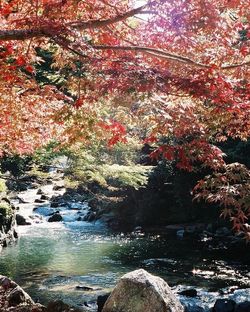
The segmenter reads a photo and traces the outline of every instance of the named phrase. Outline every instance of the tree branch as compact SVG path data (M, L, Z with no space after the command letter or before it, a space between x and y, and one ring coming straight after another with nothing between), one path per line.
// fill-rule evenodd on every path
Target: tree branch
M91 46L95 49L102 50L111 50L132 51L136 51L146 53L152 56L160 58L174 60L180 62L185 63L196 66L202 68L208 68L211 66L197 62L196 62L186 57L171 53L161 50L153 48L141 46L112 46L100 45Z
M132 51L136 51L140 52L145 53L151 56L163 59L163 60L167 60L167 59L192 65L197 67L204 68L208 68L212 67L208 64L205 64L197 62L187 57L186 57L172 53L167 52L159 49L141 46L114 46L100 45L96 45L92 48L99 50L111 50ZM227 65L223 65L219 68L222 70L228 70L244 66L248 66L250 65L250 61L249 61L238 64Z
M65 31L66 28L73 28L79 30L84 30L89 29L100 28L122 21L139 13L142 14L145 12L141 11L149 4L144 5L126 12L123 14L118 15L112 18L101 20L80 21L82 20L67 23L61 26L62 31ZM17 40L26 40L32 38L45 37L49 37L51 32L51 26L53 23L48 22L48 26L44 25L44 26L28 29L4 30L0 30L0 40L4 41ZM56 29L58 35L60 32L60 28L59 25Z

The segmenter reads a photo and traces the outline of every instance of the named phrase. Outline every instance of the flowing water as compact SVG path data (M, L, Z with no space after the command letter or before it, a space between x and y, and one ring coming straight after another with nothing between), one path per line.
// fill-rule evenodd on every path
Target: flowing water
M35 217L33 212L35 191L31 190L22 195L28 203L20 205L22 214L33 218L32 226L18 226L20 237L17 243L3 250L0 256L0 274L7 275L19 283L33 298L45 303L53 299L62 299L69 304L82 305L84 301L94 301L98 295L110 291L122 274L138 268L143 268L154 274L161 276L178 292L183 286L194 287L201 293L197 300L206 301L207 306L212 304L222 290L231 286L239 289L233 294L242 301L250 299L250 284L249 263L236 258L231 259L221 255L212 255L198 249L193 241L185 239L179 239L174 235L135 233L127 235L122 233L114 234L99 222L92 223L76 220L79 213L85 214L88 209L87 204L74 203L71 208L62 208L63 222L56 222L50 223L46 221L50 207L45 204L35 211ZM89 291L77 290L76 286L86 286L93 289ZM193 303L191 298L189 304Z

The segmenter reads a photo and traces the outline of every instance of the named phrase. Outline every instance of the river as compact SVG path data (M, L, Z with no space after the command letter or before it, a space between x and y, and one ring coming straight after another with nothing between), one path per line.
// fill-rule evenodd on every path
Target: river
M49 204L35 204L28 198L35 198L35 189L22 194L26 202L20 205L20 211L23 215L30 216L34 215L33 209L35 205L39 208L35 211L36 217L31 225L18 227L19 237L18 242L3 250L0 256L0 273L9 276L17 282L36 300L44 304L50 300L61 299L70 304L82 306L84 302L94 302L99 295L111 290L120 276L129 271L139 268L143 268L154 274L161 276L171 285L176 293L186 287L195 287L200 295L197 299L205 308L210 307L216 298L221 295L224 289L226 294L231 287L237 289L232 296L242 301L250 299L249 262L241 259L226 257L222 254L212 254L198 249L195 243L189 239L181 239L172 234L148 234L139 232L130 234L118 233L113 233L101 222L92 222L76 221L76 217L79 210L67 208L61 211L64 218L64 222L55 222L49 223L46 216ZM93 290L85 291L79 290L75 286L87 286ZM87 206L85 203L80 210L86 213ZM39 213L42 217L41 222L39 221Z

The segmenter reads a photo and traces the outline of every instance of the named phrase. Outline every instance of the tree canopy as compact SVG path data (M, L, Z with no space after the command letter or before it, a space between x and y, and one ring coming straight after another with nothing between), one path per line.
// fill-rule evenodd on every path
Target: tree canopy
M145 131L145 140L156 143L155 157L162 156L170 160L177 159L179 168L193 170L195 165L209 166L215 170L225 169L223 154L214 144L230 137L245 140L249 137L250 127L250 8L247 1L239 0L156 0L140 1L94 0L2 0L0 6L0 56L1 78L0 119L0 153L26 153L54 138L65 144L76 144L90 140L94 136L108 136L110 145L125 139L127 129L115 118L110 118L105 110L106 104L111 107L119 102L130 107L127 111ZM52 60L50 66L59 76L64 77L62 83L56 84L49 80L45 83L40 83L36 73L38 66L45 62L39 51L51 52ZM244 214L244 221L249 215L249 203L236 209ZM164 143L158 143L163 137L167 138ZM228 207L235 205L226 203Z

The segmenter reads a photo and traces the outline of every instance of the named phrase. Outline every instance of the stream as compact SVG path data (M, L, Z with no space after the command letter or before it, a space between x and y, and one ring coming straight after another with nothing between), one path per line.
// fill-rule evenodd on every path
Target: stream
M30 294L33 299L45 304L50 300L61 299L70 305L83 306L85 301L93 312L97 296L111 291L118 279L125 273L138 268L142 268L165 279L177 294L183 289L194 288L198 291L198 295L195 299L179 295L181 301L192 310L193 306L200 305L206 312L212 306L217 298L231 298L239 302L250 299L250 283L249 262L241 259L226 257L222 254L216 256L208 252L200 251L192 240L182 239L173 234L147 234L140 231L128 234L111 232L102 222L95 222L75 221L81 216L87 214L89 208L86 202L73 202L69 206L56 208L62 214L63 222L47 222L51 210L49 201L42 203L34 203L35 198L40 198L35 188L24 192L20 192L19 196L24 203L17 203L20 208L19 213L30 220L32 225L18 226L19 237L18 242L9 247L4 249L0 256L0 274L6 275L13 279ZM66 190L62 188L57 191L53 191L53 185L42 186L42 191L50 196L59 196ZM88 291L81 289L81 287L89 287Z

